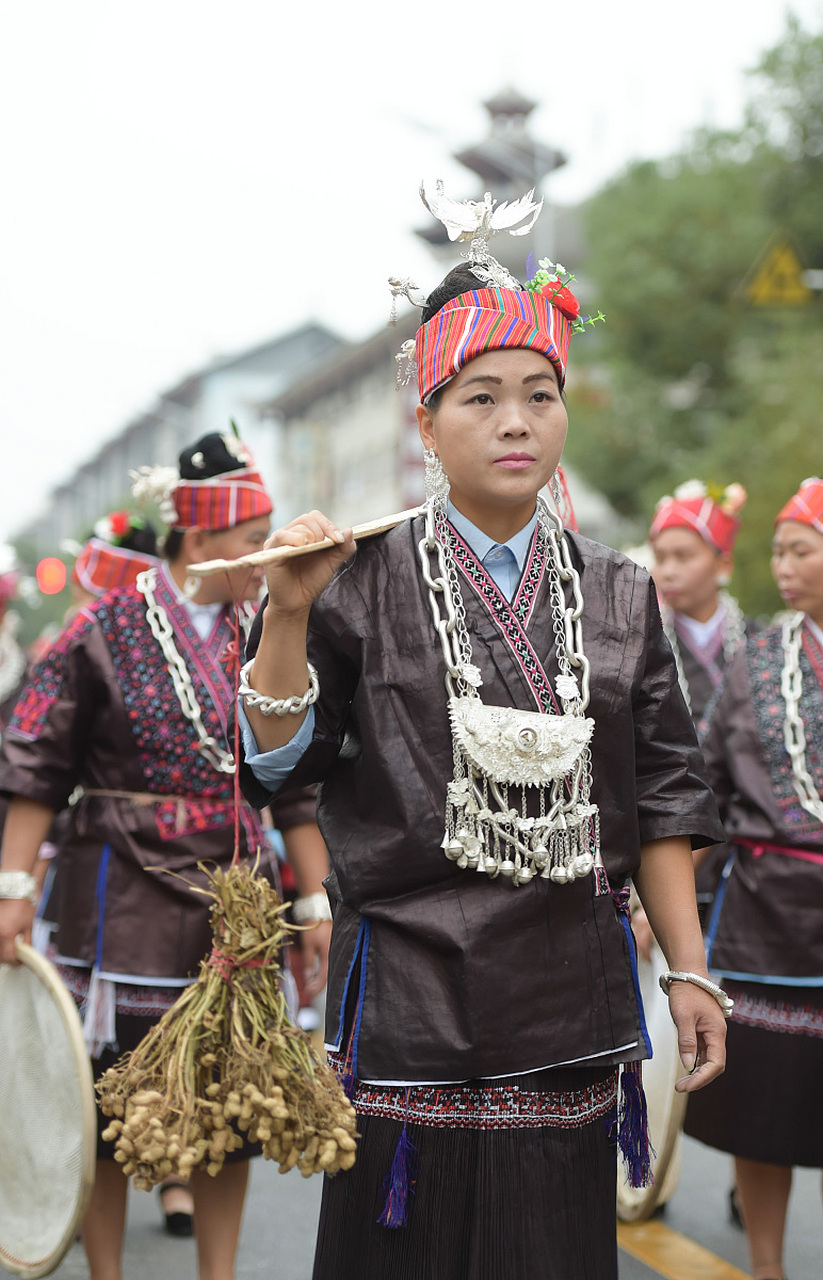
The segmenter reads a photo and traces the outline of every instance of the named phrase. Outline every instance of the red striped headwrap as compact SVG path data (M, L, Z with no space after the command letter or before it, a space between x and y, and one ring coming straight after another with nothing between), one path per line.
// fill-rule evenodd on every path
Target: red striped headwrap
M472 359L487 352L507 348L531 348L544 354L554 365L561 390L564 384L567 355L574 317L569 317L542 292L499 288L479 288L462 294L450 300L427 322L418 329L415 342L420 400L425 404L432 393L449 380Z
M273 505L259 472L253 466L229 471L201 480L180 480L171 496L177 515L175 527L183 529L197 527L209 530L221 530L231 528L245 521L272 513Z
M777 516L775 523L791 520L809 525L819 532L823 534L823 479L811 477L803 481L798 491L781 510Z
M692 529L711 547L722 554L732 552L740 526L739 512L746 503L747 495L742 485L730 484L717 499L707 492L706 486L701 481L690 481L676 490L673 496L666 496L660 500L654 514L648 536L651 543L664 529L682 527Z
M112 589L133 584L139 573L160 563L155 557L115 546L94 536L84 546L76 558L72 573L72 580L84 590L97 597Z

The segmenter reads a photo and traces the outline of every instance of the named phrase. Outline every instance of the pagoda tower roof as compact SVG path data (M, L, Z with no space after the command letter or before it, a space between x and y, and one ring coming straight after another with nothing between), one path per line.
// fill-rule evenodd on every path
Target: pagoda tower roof
M491 191L495 199L500 201L519 197L531 188L538 188L543 178L566 163L567 158L562 152L535 139L528 130L526 121L538 103L523 95L515 88L508 85L482 104L490 116L489 132L485 139L467 146L453 155L459 162L478 176L482 185L472 198L481 199L484 191ZM417 231L418 235L434 248L448 243L445 227L434 221Z

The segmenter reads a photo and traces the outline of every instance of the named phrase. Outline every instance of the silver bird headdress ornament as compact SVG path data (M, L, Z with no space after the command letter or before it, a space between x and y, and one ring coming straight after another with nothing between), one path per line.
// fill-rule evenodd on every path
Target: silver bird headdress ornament
M492 236L505 231L514 236L526 235L532 228L543 207L543 200L534 201L534 188L517 200L499 203L493 199L490 192L486 192L482 201L457 201L445 196L443 180L437 180L434 195L428 195L423 182L420 188L420 196L425 206L444 226L451 241L469 241L469 249L465 256L474 274L482 281L495 287L519 288L518 282L489 252L489 242Z

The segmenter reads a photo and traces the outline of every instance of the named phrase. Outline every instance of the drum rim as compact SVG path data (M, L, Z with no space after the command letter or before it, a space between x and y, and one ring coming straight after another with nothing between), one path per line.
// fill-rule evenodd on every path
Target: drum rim
M81 1152L80 1186L74 1211L57 1245L49 1251L48 1256L28 1261L9 1254L0 1239L0 1263L11 1273L31 1280L51 1274L65 1256L75 1238L78 1226L86 1212L94 1184L96 1167L96 1108L92 1069L76 1005L54 965L31 946L18 938L16 942L16 954L22 965L32 973L48 991L61 1017L72 1051L71 1057L77 1082L80 1102Z

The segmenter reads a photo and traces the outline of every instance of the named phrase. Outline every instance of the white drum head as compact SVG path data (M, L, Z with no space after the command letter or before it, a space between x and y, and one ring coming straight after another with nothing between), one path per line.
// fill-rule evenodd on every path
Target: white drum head
M76 1007L53 965L31 947L17 941L20 969L0 964L0 1264L13 1274L25 1277L47 1276L58 1266L72 1242L86 1208L94 1182L96 1155L96 1121L92 1071Z
M676 1188L679 1174L679 1148L688 1095L675 1093L674 1084L685 1073L679 1058L676 1029L670 1015L668 998L660 989L658 980L667 967L660 949L653 943L650 964L638 954L638 970L647 1026L652 1043L653 1058L643 1062L643 1084L647 1102L650 1140L656 1154L652 1162L654 1185L642 1188L632 1188L626 1179L622 1162L618 1162L617 1214L620 1221L631 1222L645 1220L671 1196Z

